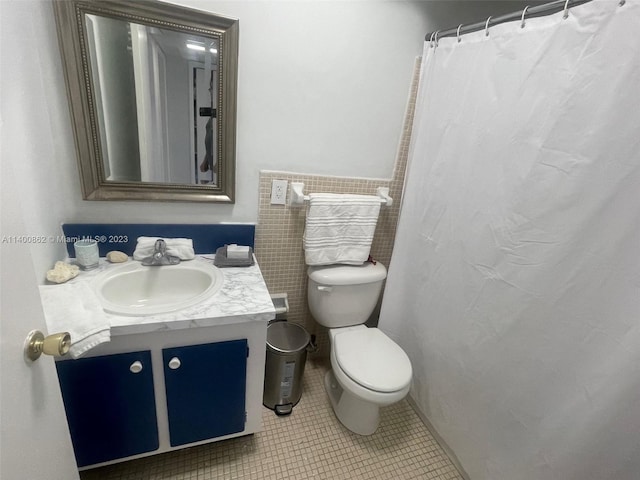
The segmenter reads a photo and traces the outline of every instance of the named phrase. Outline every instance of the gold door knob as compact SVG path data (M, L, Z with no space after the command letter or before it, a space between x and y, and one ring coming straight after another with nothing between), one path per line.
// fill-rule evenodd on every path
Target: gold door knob
M34 330L29 333L25 342L25 355L29 360L34 361L38 359L42 353L56 357L64 356L69 350L71 346L71 338L69 332L63 332L50 335L45 338L44 334L40 331Z

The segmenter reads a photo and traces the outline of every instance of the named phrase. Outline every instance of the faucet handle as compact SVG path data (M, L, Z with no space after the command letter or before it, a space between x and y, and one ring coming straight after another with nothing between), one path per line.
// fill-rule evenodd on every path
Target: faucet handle
M166 252L167 247L166 246L166 242L162 239L157 239L154 246L154 250L156 253L160 253L164 255Z
M145 266L151 266L174 265L178 264L182 260L178 257L167 253L167 246L165 240L161 239L156 239L154 246L154 251L152 255L143 259L141 263Z

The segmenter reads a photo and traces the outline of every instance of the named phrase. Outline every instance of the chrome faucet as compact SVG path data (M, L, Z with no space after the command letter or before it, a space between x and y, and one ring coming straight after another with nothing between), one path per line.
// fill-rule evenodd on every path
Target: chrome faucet
M171 255L166 252L167 248L166 243L163 239L157 239L154 245L154 253L150 256L142 260L142 265L147 266L152 266L175 265L180 263L180 259L176 256Z

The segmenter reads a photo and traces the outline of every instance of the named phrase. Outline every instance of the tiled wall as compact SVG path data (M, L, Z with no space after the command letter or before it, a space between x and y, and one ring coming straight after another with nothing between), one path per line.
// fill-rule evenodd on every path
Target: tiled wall
M407 161L419 76L420 60L416 59L414 72L403 127L401 139L394 166L393 179L365 179L309 175L287 172L261 172L260 176L259 215L255 241L255 252L270 293L287 293L290 309L287 320L303 325L310 333L317 335L318 355L328 355L328 337L325 328L318 325L313 319L308 309L306 297L307 281L302 240L304 230L306 208L284 206L270 204L271 185L273 179L283 179L292 182L303 182L305 186L304 193L332 193L375 194L377 187L389 187L393 206L382 206L371 251L372 257L388 267L393 247Z

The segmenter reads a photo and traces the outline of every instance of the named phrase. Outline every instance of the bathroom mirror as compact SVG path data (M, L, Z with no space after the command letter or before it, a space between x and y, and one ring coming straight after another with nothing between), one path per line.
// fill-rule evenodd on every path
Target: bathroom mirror
M83 196L87 200L118 200L234 202L237 68L238 48L238 20L156 1L133 2L125 0L53 0L54 8L76 143Z

